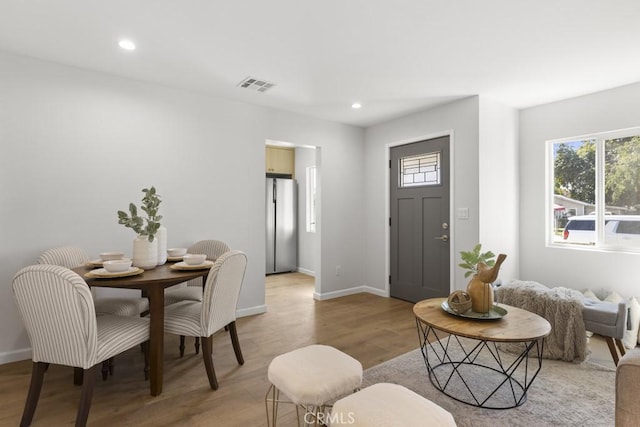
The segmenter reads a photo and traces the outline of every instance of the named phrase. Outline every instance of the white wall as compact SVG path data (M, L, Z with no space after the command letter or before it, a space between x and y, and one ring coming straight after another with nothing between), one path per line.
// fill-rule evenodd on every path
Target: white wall
M581 290L590 288L597 292L605 289L614 290L627 297L640 295L638 267L640 254L545 247L545 141L555 139L639 126L640 122L640 83L524 110L520 116L520 278L537 281L549 286L563 286Z
M247 253L249 264L238 308L245 314L264 311L265 214L264 209L264 143L268 139L303 143L322 147L322 168L326 169L321 196L323 281L316 280L320 295L363 284L362 224L363 198L353 194L362 184L362 167L351 159L363 157L363 129L309 118L302 116L26 58L0 53L0 225L0 256L0 363L28 357L29 343L11 293L11 278L22 267L36 262L38 254L52 246L72 244L83 246L92 256L109 249L130 252L134 233L117 223L116 211L141 200L141 188L155 185L163 199L161 210L168 233L168 246L184 246L203 238L218 238ZM342 264L342 275L326 274Z
M431 136L452 131L452 182L453 204L451 223L451 248L452 266L458 265L459 250L470 250L478 241L479 229L478 179L479 107L478 96L468 98L371 127L366 130L365 158L365 184L366 230L364 244L366 285L383 293L387 291L388 264L386 235L388 228L387 172L388 168L387 158L388 144L419 141ZM468 280L464 279L464 271L456 267L452 267L452 289L466 289ZM469 207L469 220L460 220L454 217L458 207Z
M295 147L295 174L298 185L298 270L306 274L315 275L315 262L317 254L316 250L316 233L306 231L307 197L307 180L306 171L307 167L316 166L316 151L314 148L300 147Z
M479 241L483 246L483 251L490 250L496 254L503 253L507 255L507 259L501 266L499 277L505 282L519 277L519 246L518 231L519 183L518 152L518 111L481 95L480 101L478 177L479 183Z

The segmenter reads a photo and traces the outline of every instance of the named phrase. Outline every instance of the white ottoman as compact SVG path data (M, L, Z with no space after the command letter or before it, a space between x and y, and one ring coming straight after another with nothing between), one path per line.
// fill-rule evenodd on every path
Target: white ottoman
M323 420L315 420L317 414L323 413L327 403L356 390L361 386L363 369L359 361L344 353L332 347L324 345L312 345L280 355L273 359L268 368L268 378L271 384L265 400L267 412L268 425L276 425L279 397L280 391L295 405L297 411L299 405L305 409L304 422L309 423L313 420L322 424ZM269 417L269 402L272 402L272 413Z
M456 426L453 416L447 411L431 401L400 385L385 383L378 383L361 390L356 393L341 399L334 404L331 414L327 417L331 427L338 426L363 427L377 427Z

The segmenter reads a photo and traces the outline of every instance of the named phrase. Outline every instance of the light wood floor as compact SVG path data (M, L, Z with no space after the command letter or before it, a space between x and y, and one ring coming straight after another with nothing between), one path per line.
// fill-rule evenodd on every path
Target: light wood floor
M237 365L227 332L220 332L214 338L214 363L220 387L217 391L210 391L201 355L194 355L193 339L187 338L187 350L183 359L179 357L177 336L166 335L164 388L161 396L151 397L142 373L143 361L139 349L133 349L116 358L116 372L107 381L97 380L88 425L99 426L163 426L174 425L205 426L266 426L264 397L268 388L267 367L274 356L313 343L331 345L360 360L365 369L419 347L411 303L367 294L360 294L324 301L312 300L313 278L298 273L268 276L266 290L267 313L238 319L238 333L245 360L244 366ZM52 365L46 375L33 426L73 425L81 389L72 384L72 368ZM19 424L31 374L31 361L23 361L0 366L0 425L15 426ZM295 425L292 409L284 406L280 425Z

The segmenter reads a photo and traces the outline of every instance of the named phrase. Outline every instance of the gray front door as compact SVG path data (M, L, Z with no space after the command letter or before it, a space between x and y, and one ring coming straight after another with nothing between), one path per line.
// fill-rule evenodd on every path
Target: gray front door
M413 302L429 298L447 296L450 291L450 248L449 237L450 233L449 192L449 136L404 145L391 148L390 155L390 278L390 296Z

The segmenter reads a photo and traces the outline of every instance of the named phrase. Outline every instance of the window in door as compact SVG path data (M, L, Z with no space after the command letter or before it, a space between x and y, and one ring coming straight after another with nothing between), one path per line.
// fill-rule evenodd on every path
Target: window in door
M440 171L441 167L440 162L440 152L429 153L403 157L399 158L399 188L431 185L439 185L441 182Z

